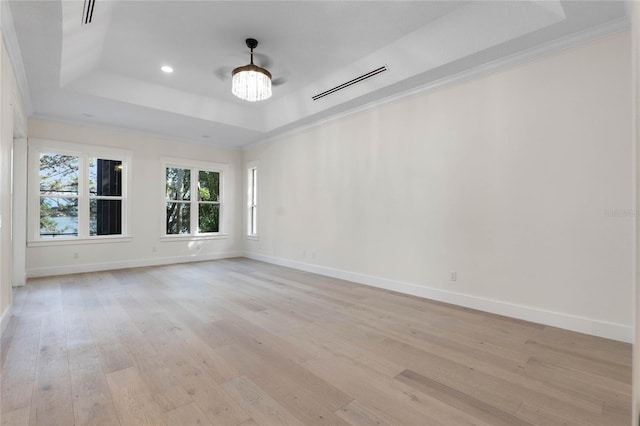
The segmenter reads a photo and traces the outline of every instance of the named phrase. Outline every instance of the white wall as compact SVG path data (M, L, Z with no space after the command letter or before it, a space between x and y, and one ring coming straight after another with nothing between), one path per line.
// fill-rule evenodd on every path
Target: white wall
M10 67L7 63L8 59L5 53L4 45L0 36L1 51L0 55L0 332L4 329L11 314L11 290L12 276L11 271L12 265L11 248L11 208L12 204L11 191L11 153L13 141L12 132L12 119L8 120L11 109L9 103L10 88L6 86L7 76L10 72Z
M27 247L27 276L37 276L99 270L236 256L241 254L240 222L234 219L241 211L242 180L238 173L241 168L242 152L209 147L201 145L172 142L122 130L81 126L38 120L29 120L29 139L45 139L88 144L129 150L133 152L132 169L132 194L129 200L134 210L130 227L133 239L127 242ZM161 157L172 157L202 161L209 161L229 164L230 173L225 178L225 189L224 210L229 220L228 238L193 241L173 241L159 240L165 218L161 203L161 195L164 182L164 176L160 166Z
M13 253L12 248L12 207L13 203L12 184L12 153L14 142L14 118L17 122L17 131L22 133L20 120L25 116L13 69L10 59L4 44L4 38L0 35L1 50L0 55L0 225L0 334L8 323L12 310Z
M633 136L635 144L635 180L636 202L636 211L640 213L640 169L637 164L640 164L640 3L636 2L630 2L630 14L632 25L632 39L631 43L632 49L631 57L632 63L632 85L633 101L632 105L633 113ZM633 375L632 379L633 399L633 405L632 424L635 425L640 415L640 347L637 346L640 341L640 263L639 259L640 247L640 215L636 215L636 224L635 279L635 336L633 350Z
M13 261L12 274L13 276L12 281L13 287L22 286L26 285L26 252L27 230L27 138L16 135L14 128L13 155L12 159L13 165L13 171L12 176L13 184L12 229L12 253Z
M248 256L584 332L630 341L633 334L633 270L634 222L631 95L630 33L624 33L483 77L382 105L246 149L245 162L259 160L259 241L246 241ZM449 271L457 271L457 282L449 282Z

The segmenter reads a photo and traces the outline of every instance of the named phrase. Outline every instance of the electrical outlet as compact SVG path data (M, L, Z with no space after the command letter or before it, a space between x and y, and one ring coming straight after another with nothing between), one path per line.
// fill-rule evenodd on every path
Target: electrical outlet
M450 271L449 280L452 281L457 281L457 272L455 271Z

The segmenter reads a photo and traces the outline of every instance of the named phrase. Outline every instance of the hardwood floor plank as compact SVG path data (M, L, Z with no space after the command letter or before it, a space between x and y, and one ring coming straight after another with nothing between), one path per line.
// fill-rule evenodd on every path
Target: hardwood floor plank
M11 345L12 340L18 323L18 320L14 315L9 321L4 331L0 340L0 369L4 364L8 354L8 349Z
M392 339L386 339L382 345L382 350L395 359L402 359L410 369L455 389L459 390L509 413L514 413L524 400L545 407L549 407L562 412L569 412L585 425L599 426L598 417L602 415L600 404L594 404L590 401L578 398L574 394L561 392L536 380L524 379L521 374L507 373L497 369L490 373L481 371L396 341Z
M169 411L191 403L193 399L181 384L174 372L163 363L156 357L148 358L150 357L134 356L137 370L140 377L145 383L155 402L161 407L163 411Z
M356 400L355 400L335 412L336 414L352 425L390 426L393 424L381 415L377 413L373 410L367 407Z
M580 371L584 371L599 375L626 384L631 384L631 379L628 374L627 368L625 365L613 362L607 360L597 359L586 353L577 354L572 351L547 345L531 340L526 342L529 353L543 360Z
M273 399L244 375L226 383L223 387L229 395L243 407L258 424L269 425L298 425L302 422L295 417Z
M455 388L475 393L478 398L482 398L508 412L513 412L522 401L515 395L527 395L527 398L548 399L549 403L556 404L564 403L568 409L578 412L586 410L597 415L601 411L600 404L596 404L573 393L562 392L550 387L545 387L544 383L529 377L524 377L521 372L492 367L484 363L479 364L465 352L460 352L454 361L437 350L426 350L390 337L384 331L368 325L359 327L365 329L361 331L354 327L337 331L346 335L354 343L368 350L383 354L389 359L402 362L405 366ZM509 393L504 389L513 389ZM591 418L584 415L585 419Z
M65 314L65 330L71 387L75 423L81 425L101 425L118 424L118 419L108 386L101 368L97 351L84 316L82 312L70 312Z
M389 377L393 377L403 371L406 367L394 361L382 356L377 352L362 347L356 344L350 339L345 337L339 332L335 332L333 327L328 327L323 324L312 324L286 338L292 342L294 341L309 352L314 353L314 357L321 356L327 356L327 353L331 354L336 357L346 357L379 373Z
M73 408L75 423L77 425L115 425L119 424L118 418L110 391L104 377L99 365L92 368L84 368L76 369L71 371L71 389L73 397Z
M16 330L20 321L20 314L23 308L29 289L25 286L21 287L15 288L13 290L12 310L13 312L8 324L3 333L0 342L0 370L4 365ZM22 336L24 332L20 332L19 335Z
M312 354L277 336L258 326L234 316L225 321L220 321L215 324L215 328L220 332L227 335L232 343L245 345L256 350L265 350L267 348L278 353L281 357L294 362L303 362L313 357Z
M30 316L28 317L18 317L15 333L10 345L7 349L7 359L1 370L0 387L0 414L4 417L4 413L15 412L27 406L29 414L31 410L31 405L36 373L37 358L39 351L42 320L40 316Z
M133 358L125 346L119 340L110 322L108 314L101 309L87 313L88 320L87 320L100 360L101 367L104 373L108 373L125 369L135 365Z
M25 286L27 285L19 287L13 287L13 298L12 302L13 308L13 315L18 317L22 316L22 314L27 297L28 293L32 286Z
M579 421L570 419L570 415L565 417L566 413L559 412L552 410L533 404L527 402L523 402L516 413L517 416L533 424L540 426L582 426L583 423ZM602 425L608 425L612 426L619 425L625 425L628 423L602 423Z
M31 291L31 288L30 288L20 314L19 316L40 315L61 309L61 300L60 283L62 280L58 277L46 277L35 280L38 285L37 291Z
M215 380L199 367L195 363L188 353L181 353L177 351L161 355L161 359L164 364L175 376L190 397L206 391L216 386Z
M529 366L529 361L525 363L515 362L494 354L479 350L475 347L450 338L442 337L410 328L406 336L394 331L404 329L395 327L390 335L393 339L409 344L414 347L462 365L472 367L477 374L486 373L499 379L503 379L521 386L531 391L535 391L548 383L541 383L538 376L524 373ZM551 386L546 392L563 400L568 403L585 408L594 412L600 412L600 408L603 398L588 394L567 386L563 387ZM557 373L562 373L561 366L557 366ZM627 395L629 391L627 387L626 391Z
M441 402L423 393L393 379L380 375L369 369L347 359L323 359L317 358L304 363L305 367L369 407L375 407L385 413L393 423L398 424L460 425L488 424L473 418L467 414L453 407L447 406ZM392 408L402 406L402 411Z
M29 406L24 406L24 407L11 411L0 414L0 424L3 426L20 426L29 424L29 419L31 407Z
M234 367L233 363L227 361L213 348L208 345L201 337L196 335L187 329L174 330L175 335L181 338L184 343L184 347L189 353L195 364L204 371L219 384L235 378L241 375L240 371Z
M136 359L140 374L153 393L153 397L163 409L170 410L195 402L212 423L228 425L238 424L250 418L215 382L226 377L230 378L239 375L231 366L226 366L225 361L202 343L194 344L198 337L188 329L164 315L157 317L157 312L149 315L154 317L153 326L145 326L143 333L145 337L156 350L157 357Z
M306 295L310 296L314 299L344 308L352 306L354 302L336 296L343 294L348 296L352 296L352 292L350 292L348 288L335 286L331 291L331 295L327 295L325 290L320 288L316 285L306 284L304 282L296 281L279 276L254 270L251 275L285 285L287 290L296 289Z
M594 404L605 402L610 404L623 406L627 404L628 396L631 391L631 386L599 375L562 366L546 362L535 357L530 358L523 373L526 377L530 377L535 380L541 380L549 386L562 391L579 395L585 399L592 400Z
M225 355L237 360L248 378L266 392L304 424L323 425L337 425L346 424L333 413L337 408L342 406L352 398L299 365L283 359L279 359L268 351L261 351L258 355L243 345L234 345L223 349Z
M166 422L167 426L213 426L213 423L210 422L205 414L199 408L196 403L191 403L174 409L165 413Z
M270 308L257 312L248 312L238 311L237 315L257 326L265 328L271 333L286 340L290 336L297 332L300 332L306 329L308 325L313 324L313 322L303 318L292 318L292 316L279 309Z
M42 317L42 327L40 339L35 381L33 391L30 419L30 425L50 425L73 424L74 420L73 405L65 335L63 314L61 310L50 310Z
M612 404L605 402L603 406L603 424L608 424L615 425L617 424L624 425L628 418L628 408L622 405Z
M118 425L155 424L270 425L274 424L317 425L363 424L424 425L536 425L625 426L631 423L631 345L414 297L246 259L225 260L30 279L26 287L15 290L14 315L1 342L0 415L2 424Z
M121 424L126 426L143 425L151 425L162 426L166 425L161 409L155 402L149 390L141 379L135 367L128 368L106 374L106 379L112 395L118 415Z
M545 327L537 337L537 341L552 346L579 353L587 354L607 360L626 364L631 360L632 352L630 346L626 343L575 332L554 327Z
M296 287L288 286L282 286L269 280L261 279L254 274L247 274L232 272L230 276L244 283L245 288L248 284L255 291L260 291L265 288L269 290L269 296L277 296L278 304L269 304L268 301L260 301L267 307L283 310L286 314L290 315L299 316L302 320L306 319L310 321L323 320L327 319L327 309L330 309L330 305L325 301L320 308L317 301L309 298L309 292L299 291ZM341 318L345 321L349 321L350 317L344 314L341 309L332 309L332 317L337 320Z
M392 337L401 339L422 348L428 348L432 346L439 346L445 349L449 348L456 352L474 354L479 359L497 366L516 368L522 368L530 358L530 354L526 351L524 338L521 343L502 344L486 339L479 333L461 333L441 321L434 324L427 324L412 320L403 322L397 321L388 321L384 319L380 321L380 328L391 332Z
M474 417L485 421L495 426L533 426L529 422L464 393L410 370L406 370L396 376L396 379L421 391L426 394L438 399L446 404L468 413Z
M210 421L215 425L232 425L243 424L251 420L251 418L245 409L243 409L240 403L235 400L220 386L214 386L202 392L196 393L193 397L199 407L207 416Z

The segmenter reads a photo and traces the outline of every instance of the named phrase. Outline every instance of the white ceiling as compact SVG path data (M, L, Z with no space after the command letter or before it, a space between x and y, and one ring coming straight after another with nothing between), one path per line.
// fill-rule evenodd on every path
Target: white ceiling
M9 2L18 50L11 57L22 57L26 77L23 92L30 94L31 116L78 122L89 122L149 132L169 138L236 148L382 99L414 90L516 55L528 58L565 45L629 28L624 1L275 1L96 1L92 24L80 25L84 1L13 1ZM247 36L259 39L255 62L270 69L277 84L272 99L254 104L238 100L230 92L230 73L233 68L248 63ZM387 72L314 102L312 96L386 64ZM165 75L159 67L169 63L176 72Z

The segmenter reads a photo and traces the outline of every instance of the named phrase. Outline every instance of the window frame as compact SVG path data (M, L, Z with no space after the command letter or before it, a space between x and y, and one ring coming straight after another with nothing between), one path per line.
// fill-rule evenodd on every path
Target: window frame
M247 222L246 227L246 238L255 240L259 239L258 226L258 186L257 182L258 176L258 162L251 162L247 164L246 172L247 184L247 214L246 218Z
M226 176L228 172L228 165L224 163L184 159L183 158L161 157L161 208L160 239L163 241L220 239L228 238L227 229L225 188ZM166 223L166 207L168 200L166 197L166 168L174 168L189 169L191 174L190 193L190 200L182 200L190 206L190 233L186 234L167 234ZM199 180L199 171L219 173L219 202L209 202L199 200L197 187ZM201 203L208 204L217 204L219 207L218 232L214 232L202 233L198 232L199 222L199 206Z
M131 204L129 198L131 193L132 159L132 151L94 145L59 141L35 138L29 138L28 143L28 174L29 178L28 187L28 233L27 246L32 247L38 246L88 244L131 241L130 225L131 221ZM44 238L40 236L40 202L41 198L40 189L40 154L49 154L66 155L78 157L78 196L68 197L57 195L52 198L78 198L78 236L57 236L53 238ZM106 197L91 195L89 181L90 177L89 162L91 158L97 158L114 160L122 162L122 195ZM90 235L90 201L103 198L121 200L121 233L112 235Z

